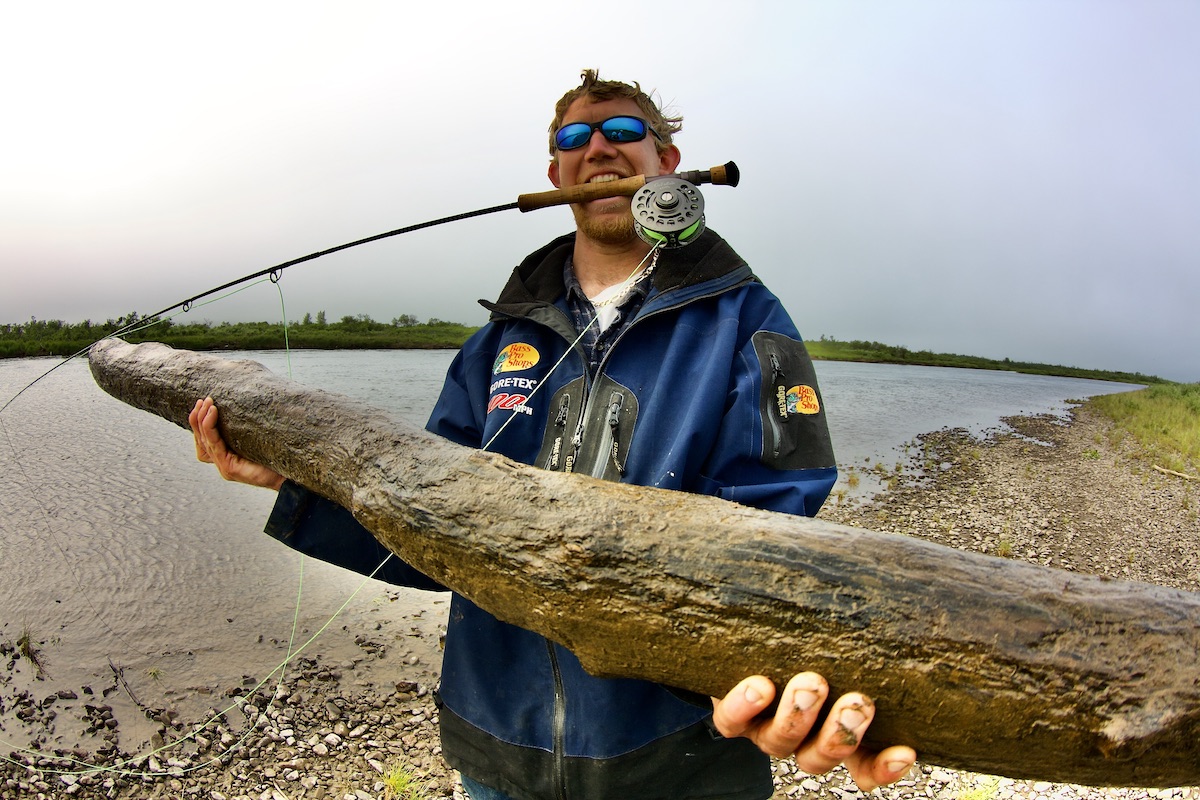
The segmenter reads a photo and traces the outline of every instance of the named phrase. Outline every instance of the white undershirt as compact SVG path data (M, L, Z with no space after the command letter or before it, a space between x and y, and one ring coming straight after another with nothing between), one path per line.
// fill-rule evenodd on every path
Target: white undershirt
M627 293L631 287L629 283L623 282L607 288L595 296L589 298L593 304L600 333L606 330L615 320L618 314L620 302L613 302L602 305L601 304L623 293Z

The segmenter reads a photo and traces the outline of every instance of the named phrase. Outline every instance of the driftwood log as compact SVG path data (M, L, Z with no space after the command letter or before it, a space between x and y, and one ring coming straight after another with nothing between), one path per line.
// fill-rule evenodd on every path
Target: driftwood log
M874 697L878 710L867 744L909 744L926 762L991 774L1093 785L1159 787L1200 784L1200 595L1150 585L1120 582L950 549L920 540L755 510L721 500L549 472L446 442L353 400L279 379L255 363L109 340L91 348L93 377L110 395L185 427L195 400L211 394L221 409L221 431L233 449L346 506L386 546L412 565L506 621L533 630L571 649L593 675L643 678L718 697L748 674L763 673L780 683L802 669L824 673L835 693L854 689Z

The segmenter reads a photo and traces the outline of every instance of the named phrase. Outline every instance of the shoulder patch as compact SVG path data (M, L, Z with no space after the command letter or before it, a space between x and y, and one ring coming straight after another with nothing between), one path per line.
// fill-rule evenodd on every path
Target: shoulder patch
M540 356L538 350L531 345L524 343L514 343L506 346L497 356L493 365L493 374L526 370L531 368L539 362Z
M759 331L753 335L752 341L761 373L761 394L759 408L763 430L762 463L777 469L807 469L832 467L836 464L814 368L802 342L778 333Z

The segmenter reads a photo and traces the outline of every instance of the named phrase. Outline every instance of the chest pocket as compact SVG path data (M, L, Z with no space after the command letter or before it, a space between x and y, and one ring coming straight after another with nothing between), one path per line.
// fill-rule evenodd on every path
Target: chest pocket
M619 481L626 471L625 464L631 444L639 406L635 395L631 390L605 376L601 376L588 396L583 378L575 380L558 390L551 398L550 415L536 465L551 470L582 473L606 480Z
M752 340L761 371L760 415L763 423L763 442L762 463L776 469L805 469L833 467L835 462L824 409L812 363L802 342L778 333L759 331L753 335Z

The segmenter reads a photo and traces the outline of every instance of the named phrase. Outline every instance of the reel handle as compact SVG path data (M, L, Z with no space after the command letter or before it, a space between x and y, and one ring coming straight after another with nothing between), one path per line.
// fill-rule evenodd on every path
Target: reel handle
M735 162L730 161L723 165L715 166L705 171L688 171L660 177L668 177L677 178L696 185L705 184L737 186L740 180L740 172Z
M737 186L740 179L740 173L735 163L731 161L723 165L715 166L708 170L697 170L655 177L648 179L643 175L597 184L582 184L561 189L519 195L516 205L521 213L557 205L588 201L596 199L620 196L633 197L647 182L665 178L674 178L694 184L706 184Z

